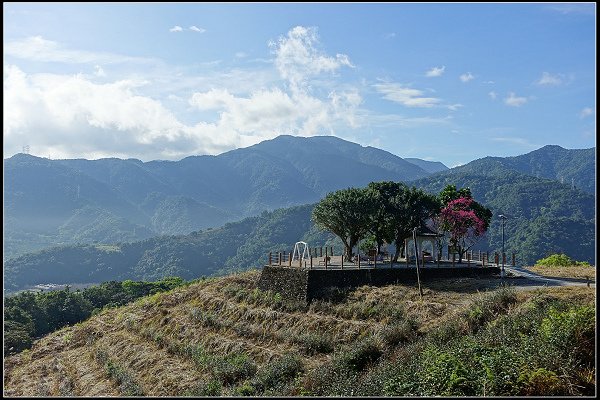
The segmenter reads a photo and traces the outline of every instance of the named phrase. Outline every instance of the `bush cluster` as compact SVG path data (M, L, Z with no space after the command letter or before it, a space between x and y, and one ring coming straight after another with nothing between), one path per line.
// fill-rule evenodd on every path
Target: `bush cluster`
M553 254L545 258L536 261L535 266L544 266L557 267L561 266L563 267L574 266L590 266L589 262L583 261L578 261L571 259L568 255L562 254Z

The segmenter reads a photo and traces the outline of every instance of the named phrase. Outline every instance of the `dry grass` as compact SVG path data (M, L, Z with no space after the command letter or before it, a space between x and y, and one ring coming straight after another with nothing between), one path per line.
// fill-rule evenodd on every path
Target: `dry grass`
M331 360L332 355L306 352L298 335L313 334L331 340L334 352L367 338L378 338L386 326L402 320L413 320L420 333L424 333L460 312L480 292L497 288L499 281L492 279L462 278L437 282L423 282L424 296L420 297L415 287L400 285L381 287L362 287L345 294L342 299L314 301L310 306L288 309L270 301L264 293L255 290L260 272L252 271L204 281L168 292L144 298L124 307L106 310L86 322L62 329L38 340L31 350L5 358L5 394L13 396L121 396L125 394L124 385L107 372L106 362L97 354L103 354L147 396L184 396L215 377L215 365L225 365L231 357L244 356L261 372L288 353L298 354L307 374ZM582 287L544 289L562 296L585 299L596 295L593 289ZM221 395L234 395L244 383L243 379L222 387ZM534 295L534 291L518 293L522 299Z
M595 282L596 271L595 267L587 266L571 266L567 267L551 266L539 266L532 266L526 267L527 270L540 275L551 278L561 278L590 279L590 281Z

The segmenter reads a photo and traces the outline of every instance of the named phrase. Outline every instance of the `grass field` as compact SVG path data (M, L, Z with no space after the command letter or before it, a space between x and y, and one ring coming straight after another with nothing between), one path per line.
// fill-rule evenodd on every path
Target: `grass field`
M382 287L363 286L353 291L337 291L328 299L314 301L310 304L288 303L275 293L261 291L256 287L260 272L252 271L219 278L213 278L141 299L127 306L105 310L89 320L53 333L37 341L31 349L5 359L4 394L11 396L266 396L442 395L539 394L555 393L578 394L595 386L595 370L580 366L576 376L572 369L566 370L571 378L560 378L549 363L559 359L563 369L568 366L559 355L539 353L544 339L531 323L553 317L551 305L557 304L559 321L572 305L594 307L595 289L583 287L567 287L519 292L498 288L498 279L465 278L423 283L425 296L421 299L415 286L393 285ZM518 340L524 340L518 359L504 355ZM535 389L540 382L553 383L548 389ZM589 314L576 320L589 321ZM530 351L532 356L520 357Z
M596 271L595 267L587 266L570 266L566 267L562 266L542 266L538 265L536 266L530 266L526 267L527 270L540 275L547 277L563 278L590 279L590 281L595 282Z

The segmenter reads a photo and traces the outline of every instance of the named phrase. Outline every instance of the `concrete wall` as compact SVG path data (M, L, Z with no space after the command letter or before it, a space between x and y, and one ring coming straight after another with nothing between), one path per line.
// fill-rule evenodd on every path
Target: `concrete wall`
M342 288L353 288L365 285L380 286L398 283L413 284L417 282L416 270L412 268L383 269L348 269L344 270L334 269L317 269L307 270L276 266L265 266L262 271L259 283L260 290L271 290L279 293L285 298L306 301L324 296L329 288L335 287ZM436 279L463 277L490 276L501 272L499 267L455 267L453 268L424 268L420 270L421 282L427 282Z
M265 266L262 271L258 284L258 288L265 291L270 290L281 294L283 298L302 301L308 301L307 295L308 291L308 270L290 268L277 266Z

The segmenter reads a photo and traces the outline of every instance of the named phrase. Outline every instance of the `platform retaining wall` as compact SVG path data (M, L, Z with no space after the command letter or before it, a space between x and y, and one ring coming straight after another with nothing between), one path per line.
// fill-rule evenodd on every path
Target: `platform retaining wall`
M398 283L407 284L417 284L416 270L404 268L392 269L331 269L327 270L321 269L297 269L279 266L265 266L262 271L258 286L262 290L270 290L281 294L283 298L309 302L310 300L323 297L334 287L341 288L356 288L364 285L381 286ZM421 282L425 284L434 280L461 277L486 277L500 274L500 267L457 267L453 268L423 268L420 272Z

